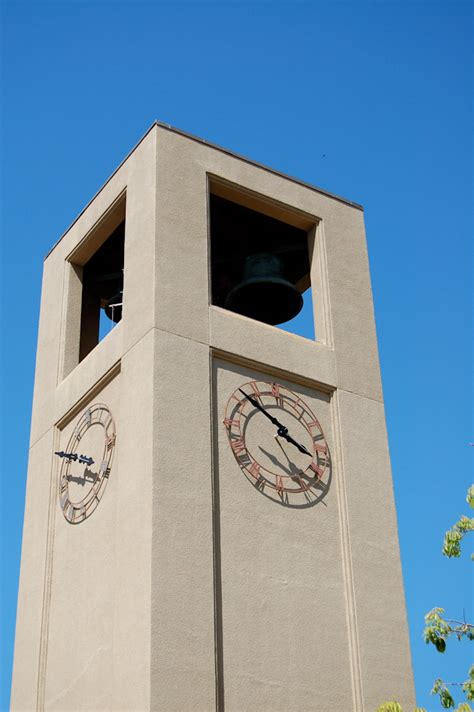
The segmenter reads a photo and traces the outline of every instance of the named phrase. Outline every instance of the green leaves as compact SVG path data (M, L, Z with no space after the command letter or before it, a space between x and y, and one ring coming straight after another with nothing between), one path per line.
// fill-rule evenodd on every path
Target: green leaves
M474 518L470 518L464 515L463 514L450 530L446 532L443 545L442 553L449 558L459 558L461 554L461 542L466 533L470 531L474 531Z
M466 621L456 621L443 618L444 609L440 608L435 608L425 616L426 626L424 632L424 639L427 644L432 643L439 652L444 652L446 648L446 639L452 634L459 640L465 637L470 640L474 640L474 626ZM436 679L430 694L438 694L443 709L453 709L455 706L455 702L447 685L440 679ZM469 668L469 679L462 683L448 683L461 687L468 700L474 700L474 664ZM470 707L467 703L463 703L457 708L457 712L472 712Z
M424 639L426 643L434 645L439 653L445 653L448 637L453 636L459 640L465 639L474 640L474 624L463 621L444 618L444 608L435 607L425 617ZM464 682L452 682L446 683L439 679L435 680L431 693L438 696L443 709L455 709L456 703L447 685L460 687L465 695L466 699L470 701L474 701L474 664L469 669L469 678ZM444 536L443 552L445 556L458 558L461 554L461 543L467 532L474 531L474 519L463 515ZM378 708L376 712L404 712L398 702L385 702ZM468 490L466 500L470 507L474 510L474 484ZM465 702L459 704L454 712L473 712L469 704ZM422 708L416 708L413 712L427 712ZM474 554L470 557L474 560Z
M403 712L401 705L397 701L383 703L377 708L376 712ZM445 705L443 705L445 709L453 708L455 704L448 691L445 695ZM472 709L468 703L461 703L454 712L473 712ZM425 708L416 707L412 712L427 712ZM435 684L438 683L443 686L442 680L437 680ZM433 687L432 694L435 689Z
M455 707L455 702L444 682L440 679L436 679L430 694L438 694L440 699L441 705L444 709L450 709Z
M442 554L450 558L459 558L461 554L461 542L466 533L470 531L474 531L474 518L472 518L462 515L458 521L453 526L445 535L442 551ZM468 490L466 500L470 508L474 509L474 485L471 485ZM474 559L474 554L470 557Z
M474 509L474 485L471 485L468 490L466 498L466 501L470 507L470 508Z
M401 705L395 701L387 702L383 703L380 707L378 707L376 712L403 712ZM414 712L426 712L425 708L416 707Z
M453 709L455 706L455 702L445 683L441 680L437 678L431 691L431 694L439 694L441 704L444 709ZM470 669L470 679L463 683L462 688L466 695L468 700L474 700L474 665ZM468 703L460 703L455 712L472 712L472 709Z
M426 626L424 630L424 639L427 644L433 644L439 653L444 653L446 646L446 639L455 631L442 616L444 612L444 608L433 608L425 617Z
M464 682L462 686L463 692L465 693L467 700L474 701L474 665L472 665L469 670L469 679Z
M425 617L426 626L424 630L424 639L427 644L432 643L440 653L444 652L446 648L446 641L449 636L453 635L459 640L466 638L469 640L474 640L474 625L465 621L459 621L450 619L446 619L441 615L445 612L443 608L433 608Z

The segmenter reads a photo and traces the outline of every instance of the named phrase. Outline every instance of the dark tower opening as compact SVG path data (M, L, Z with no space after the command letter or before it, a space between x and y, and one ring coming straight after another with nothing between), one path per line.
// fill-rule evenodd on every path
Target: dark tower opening
M96 346L100 339L100 329L101 319L106 318L110 324L110 328L120 321L122 316L125 225L124 219L84 265L82 272L82 296L81 319L80 348L79 360L81 360Z
M268 324L280 324L294 318L303 305L302 292L309 287L310 261L308 251L308 236L306 231L253 209L211 193L210 204L212 304Z

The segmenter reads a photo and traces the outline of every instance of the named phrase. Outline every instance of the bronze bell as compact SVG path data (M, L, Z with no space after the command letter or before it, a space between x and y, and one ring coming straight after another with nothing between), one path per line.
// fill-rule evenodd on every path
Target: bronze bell
M279 256L265 252L248 256L245 260L242 281L235 286L226 297L225 306L229 310L268 324L275 325L288 321L297 315L303 306L303 297L292 283L283 278L283 263Z

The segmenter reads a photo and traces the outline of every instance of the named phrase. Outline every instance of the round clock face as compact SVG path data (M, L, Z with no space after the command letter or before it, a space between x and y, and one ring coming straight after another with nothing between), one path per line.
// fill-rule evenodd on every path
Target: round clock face
M321 425L309 406L297 395L286 387L274 382L250 381L237 388L231 396L227 404L224 423L231 448L237 462L249 481L261 492L284 503L302 506L319 501L327 491L330 474L330 452Z
M77 524L88 518L97 507L104 493L110 474L116 439L115 424L111 413L107 406L99 403L88 407L80 416L70 438L65 451L54 453L62 458L60 474L59 497L60 505L66 520L72 524Z

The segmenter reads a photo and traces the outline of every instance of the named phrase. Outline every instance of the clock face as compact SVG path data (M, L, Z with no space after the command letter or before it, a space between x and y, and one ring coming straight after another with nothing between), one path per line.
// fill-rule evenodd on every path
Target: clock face
M304 506L319 501L327 492L330 476L330 455L328 445L319 420L302 398L287 388L275 382L249 381L235 390L228 400L224 421L230 446L238 464L249 481L262 493L287 505Z
M87 408L78 419L65 450L54 454L62 458L59 489L59 502L65 518L70 524L77 524L88 518L97 507L104 493L110 475L116 440L115 424L111 413L106 405L99 403Z

